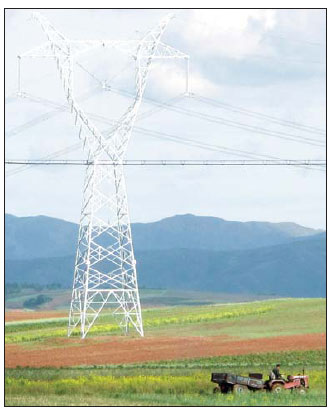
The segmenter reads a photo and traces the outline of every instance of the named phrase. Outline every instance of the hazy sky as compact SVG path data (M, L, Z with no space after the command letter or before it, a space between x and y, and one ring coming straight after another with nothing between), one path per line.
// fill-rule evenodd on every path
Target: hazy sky
M324 141L325 137L311 131L278 124L268 117L252 116L246 110L325 130L325 10L174 10L175 17L170 23L163 37L164 42L190 55L191 59L190 86L194 94L219 101L223 106L212 105L198 98L179 97L185 90L185 68L182 61L164 61L153 64L146 88L146 97L161 101L178 97L175 107L218 117L218 122L209 122L201 118L170 110L154 111L155 106L147 101L141 106L140 114L147 112L135 123L138 127L198 141L220 150L188 146L135 130L129 145L127 159L240 159L245 157L221 148L244 151L287 159L325 159L325 148L292 141L255 132L232 126L249 125L295 136ZM229 220L291 221L317 228L325 228L325 172L287 167L141 167L127 166L126 173L130 212L133 221L148 222L176 214L188 213L216 216ZM31 10L6 10L6 94L8 101L6 108L6 158L11 159L38 159L80 142L71 115L65 111L57 111L50 102L66 104L54 61L45 59L23 59L21 68L22 90L40 101L14 97L17 86L17 55L45 42L46 37L36 22L30 19ZM6 212L21 216L42 214L77 222L80 214L84 167L39 166L6 177ZM75 92L88 112L114 119L130 104L130 99L119 94L102 91L99 81L107 80L113 87L133 92L133 64L118 53L98 52L82 56L75 69ZM169 11L159 10L41 10L58 30L73 39L138 39ZM79 148L58 158L85 159L85 153ZM110 127L105 120L96 124L102 131ZM16 166L7 166L5 171L12 172Z

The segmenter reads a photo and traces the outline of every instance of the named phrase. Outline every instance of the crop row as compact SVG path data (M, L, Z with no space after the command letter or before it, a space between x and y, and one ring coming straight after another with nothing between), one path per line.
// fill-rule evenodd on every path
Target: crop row
M28 393L45 394L62 394L79 393L83 394L102 393L108 394L139 393L144 394L148 393L161 394L187 394L194 393L199 394L210 393L213 386L210 381L210 373L196 373L188 376L159 375L161 376L142 375L136 376L110 376L90 375L86 376L82 375L74 378L63 378L51 380L32 380L24 378L15 378L9 377L5 378L5 386L7 394L15 393L24 394ZM326 380L326 376L324 371L312 371L310 375L310 383L312 388L324 388Z
M82 375L89 376L90 374L119 376L150 375L161 375L172 374L173 376L184 375L190 375L196 372L211 371L230 371L238 373L258 372L268 374L271 366L277 363L281 363L283 374L297 373L301 372L303 367L310 376L313 369L318 372L314 375L319 377L319 373L325 373L326 365L326 350L307 351L295 351L248 354L244 355L197 358L179 360L113 365L115 364L74 366L58 368L46 367L37 368L23 367L18 367L14 369L6 369L5 373L6 377L17 378L25 378L35 380L52 380L62 378L74 378Z
M182 319L191 317L195 318L220 316L220 313L224 313L223 317L231 316L235 316L238 311L242 314L251 313L256 310L261 311L272 310L272 308L276 308L281 303L276 301L263 304L259 302L255 302L243 304L221 305L210 305L193 307L151 308L143 310L143 317L145 321L157 319L176 318ZM40 319L6 322L5 327L6 333L18 332L36 329L46 329L54 327L63 327L67 325L69 318L63 318ZM112 312L107 310L100 314L98 320L103 323L109 321Z
M51 381L45 380L31 380L23 378L5 378L6 393L14 393L62 394L75 392L79 391L88 394L95 391L115 394L116 393L191 393L204 392L210 388L211 390L211 385L204 375L184 376L144 376L122 377L91 375L87 376L81 376L76 378L60 379Z
M97 368L106 369L166 369L191 368L189 369L202 368L209 368L214 367L218 368L233 367L253 367L270 366L278 363L282 364L283 368L288 367L314 367L326 365L326 350L308 350L306 351L291 351L279 352L257 353L234 356L230 355L214 357L208 357L166 361L150 362L131 364L109 365L101 365ZM91 368L95 369L98 366L84 366L83 369ZM82 367L76 367L81 369Z
M181 316L153 318L153 319L144 319L144 326L153 328L163 326L174 325L218 321L252 315L262 315L271 311L274 307L265 305L260 307L249 307L230 310L224 310L220 309L217 311L202 313L193 313ZM64 328L42 330L45 328L35 328L39 324L33 323L33 328L30 334L30 330L21 330L27 333L17 333L20 326L23 325L17 325L16 328L10 329L10 325L7 326L5 340L6 343L16 343L40 340L47 338L58 337L66 337L66 329ZM93 327L90 332L90 336L94 334L108 334L116 333L118 330L118 326L114 324L100 324ZM58 326L58 322L50 322L50 326L54 327ZM78 328L73 334L74 336L79 334ZM16 333L11 334L9 333L15 331ZM44 327L45 322L41 323Z

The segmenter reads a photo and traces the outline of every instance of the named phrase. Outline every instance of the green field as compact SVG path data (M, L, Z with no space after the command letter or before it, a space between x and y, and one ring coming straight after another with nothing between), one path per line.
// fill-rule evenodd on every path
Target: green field
M215 336L221 333L237 337L249 338L325 332L325 299L279 299L275 300L259 301L249 303L223 304L196 306L183 306L152 308L143 310L144 323L146 336ZM5 330L6 334L5 343L18 343L42 341L59 337L66 337L67 329L67 318L47 319L6 323ZM90 337L97 336L120 335L121 333L112 316L106 310L98 319L97 323L89 332ZM79 329L73 334L79 336ZM294 312L294 316L288 315Z
M25 368L7 369L6 374L6 406L35 405L142 405L187 405L195 406L222 405L226 406L245 405L249 406L260 405L325 405L326 395L325 351L303 351L301 352L289 352L208 358L190 359L183 361L173 361L114 366L62 368L43 368L39 369ZM285 374L295 374L301 372L304 365L310 378L310 391L305 395L288 392L278 395L262 392L250 393L243 396L211 394L215 385L210 382L211 371L230 371L244 375L250 372L263 372L266 379L270 366L278 361L282 363Z
M287 351L281 352L276 351L272 353L257 353L244 355L181 359L165 361L115 365L109 364L54 368L15 368L6 370L6 405L16 406L31 405L97 405L186 405L190 406L281 405L326 405L326 350ZM232 339L250 339L321 333L325 333L326 299L277 299L240 303L231 303L178 306L152 307L143 310L145 334L149 339L164 337L181 337L228 336ZM305 396L287 391L280 396L262 392L250 393L244 396L212 394L214 384L210 382L210 372L227 371L246 375L250 372L262 372L266 378L271 367L279 361L282 365L282 374L298 374L304 368L310 379L310 390ZM67 318L49 319L6 322L6 344L16 344L28 351L37 347L44 355L52 348L80 345L81 341L70 339L65 344ZM88 342L109 342L112 351L111 339L121 333L106 310L91 331Z
M163 289L140 289L140 296L142 307L180 306L187 305L209 305L219 303L230 303L263 300L276 297L276 296L236 294L232 294L195 291L179 291ZM41 306L39 309L44 310L63 310L67 311L70 304L72 290L68 289L61 289L49 290L45 289L38 291L31 288L24 288L17 292L11 293L7 295L5 305L7 309L22 309L24 301L28 299L35 298L39 295L42 294L52 299L51 301Z

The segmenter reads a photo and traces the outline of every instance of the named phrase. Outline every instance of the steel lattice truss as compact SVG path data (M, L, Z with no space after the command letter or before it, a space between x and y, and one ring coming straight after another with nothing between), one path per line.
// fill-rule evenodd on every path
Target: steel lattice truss
M40 24L48 39L46 43L19 56L19 60L24 57L47 57L55 59L67 101L79 131L79 136L87 153L89 162L87 167L83 192L83 198L71 304L69 316L68 337L78 325L83 339L106 304L111 304L120 326L127 334L130 323L140 335L144 336L136 271L136 263L134 255L123 166L124 156L142 99L151 65L153 59L179 58L189 60L189 56L161 42L161 37L171 17L169 15L162 19L156 27L148 32L141 40L119 41L114 40L82 41L70 40L60 33L40 13L34 13L33 17ZM131 56L135 63L135 75L136 93L132 103L108 133L104 134L96 127L76 100L73 90L73 68L76 57L95 48L115 48ZM108 166L101 165L99 161L106 158L111 162Z

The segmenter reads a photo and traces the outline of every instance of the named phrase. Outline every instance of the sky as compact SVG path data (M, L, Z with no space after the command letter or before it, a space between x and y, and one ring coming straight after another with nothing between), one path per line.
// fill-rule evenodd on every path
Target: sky
M145 93L125 159L212 159L243 159L250 153L287 159L325 159L325 147L302 142L325 141L324 129L326 120L325 47L325 10L271 10L250 9L246 10L171 10L174 15L161 40L190 56L189 96L183 96L186 90L185 65L182 60L165 60L152 63ZM148 222L179 214L189 213L240 221L293 222L315 228L325 228L325 172L295 167L258 166L228 167L196 166L126 166L125 170L131 220L135 222ZM17 56L46 41L45 35L36 22L31 19L31 10L6 10L6 159L39 159L74 145L75 150L59 155L58 159L86 159L86 154L81 147L72 114L57 108L66 102L54 61L46 59L21 59L21 90L31 98L18 98L16 94L18 86ZM19 216L45 215L78 222L81 208L84 167L72 166L35 166L15 173L16 166L6 166L6 212ZM109 129L111 120L116 120L131 102L129 94L134 92L134 63L119 52L97 50L79 57L74 71L75 93L83 108L89 113L104 117L95 123L102 132ZM58 30L71 39L139 39L170 10L39 10ZM157 110L150 100L173 103ZM105 80L115 91L105 92L100 84ZM188 139L204 143L193 146L184 144Z

